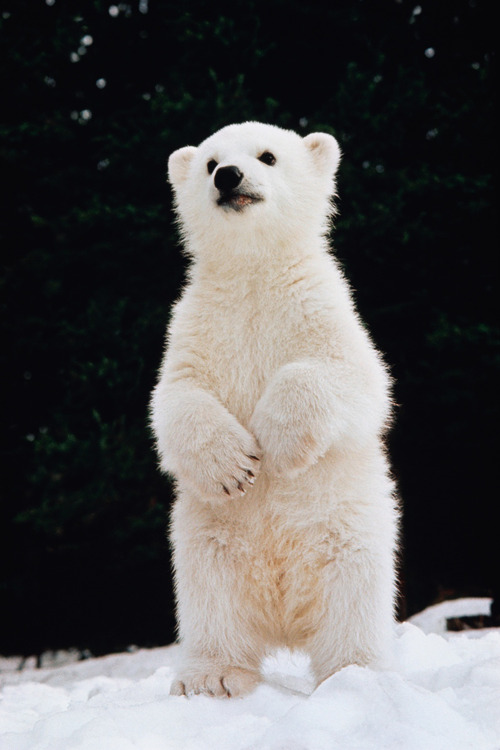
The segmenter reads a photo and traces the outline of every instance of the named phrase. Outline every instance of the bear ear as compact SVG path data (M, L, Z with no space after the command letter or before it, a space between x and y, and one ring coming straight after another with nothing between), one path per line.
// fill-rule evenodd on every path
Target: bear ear
M315 163L318 170L325 174L331 175L335 174L339 164L341 156L340 148L335 138L327 133L317 132L308 135L304 137L303 141L313 157Z
M175 186L181 183L186 179L189 169L190 164L197 150L197 148L193 146L186 146L175 151L171 154L168 160L168 179L171 184Z

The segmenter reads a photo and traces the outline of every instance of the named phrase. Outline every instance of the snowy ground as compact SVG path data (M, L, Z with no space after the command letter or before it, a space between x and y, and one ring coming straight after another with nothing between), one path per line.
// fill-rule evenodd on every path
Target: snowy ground
M327 680L312 695L306 657L282 653L265 664L266 682L247 698L218 700L205 697L169 697L169 690L178 653L176 646L70 662L76 655L66 654L66 665L35 669L28 662L21 671L13 658L0 660L0 750L258 750L500 750L500 629L445 633L446 618L489 613L490 599L467 599L435 605L397 628L393 668L385 671L349 666Z

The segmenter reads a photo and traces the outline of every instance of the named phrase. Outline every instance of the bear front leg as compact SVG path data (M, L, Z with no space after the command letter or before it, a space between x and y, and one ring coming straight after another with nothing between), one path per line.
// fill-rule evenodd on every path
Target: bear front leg
M285 365L270 381L255 408L250 423L250 427L256 436L263 451L265 468L277 474L295 475L313 464L330 449L336 433L335 414L339 409L331 392L333 375L323 363L312 361L304 361Z
M152 422L157 441L157 447L163 469L173 474L181 485L193 488L201 500L222 500L243 495L254 482L260 470L261 449L253 435L241 425L235 417L210 393L190 384L177 383L172 385L161 380L154 392L151 408Z
M335 444L342 448L358 444L379 435L384 427L388 406L385 374L377 372L370 374L340 358L336 360L332 358L326 360L306 359L288 364L279 369L267 385L254 410L250 423L250 428L261 446L266 469L277 474L294 476L315 463Z

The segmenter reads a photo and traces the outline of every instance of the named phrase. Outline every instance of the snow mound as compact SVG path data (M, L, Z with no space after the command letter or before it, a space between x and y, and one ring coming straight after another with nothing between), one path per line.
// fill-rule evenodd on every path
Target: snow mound
M242 699L214 699L203 696L188 698L168 696L178 653L177 646L109 656L50 668L1 673L0 746L3 750L395 750L500 750L500 629L491 629L479 637L469 638L466 633L449 634L426 633L411 622L397 626L393 662L389 669L381 670L349 666L331 677L311 693L312 684L307 657L282 651L265 661L263 669L266 681L251 695ZM436 613L427 611L425 622L437 622ZM458 616L456 606L450 616Z
M448 619L482 615L490 615L492 600L491 598L485 598L476 597L474 598L464 598L456 600L444 601L438 604L428 607L421 612L409 618L409 622L417 626L426 633L445 633Z

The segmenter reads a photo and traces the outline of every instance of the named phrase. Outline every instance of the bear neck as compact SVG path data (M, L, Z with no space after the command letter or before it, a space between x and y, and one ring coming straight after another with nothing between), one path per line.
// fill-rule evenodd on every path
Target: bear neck
M219 235L211 239L205 234L201 242L192 236L185 248L192 261L191 268L195 276L229 276L233 278L244 277L254 273L262 276L263 269L269 277L274 271L279 274L282 270L304 260L317 258L325 255L328 251L328 243L323 231L302 231L277 236L270 232L257 232L251 236L234 233L228 233L224 236Z

